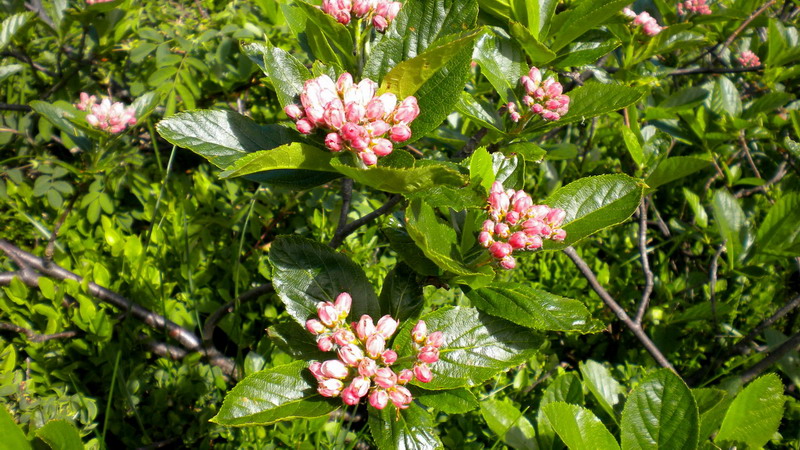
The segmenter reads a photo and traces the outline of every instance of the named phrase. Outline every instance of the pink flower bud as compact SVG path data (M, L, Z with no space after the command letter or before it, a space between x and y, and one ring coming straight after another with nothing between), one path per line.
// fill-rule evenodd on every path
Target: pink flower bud
M360 347L354 344L348 344L339 348L338 353L340 360L350 367L357 367L360 361L364 358L364 354Z
M527 250L534 250L538 249L542 247L543 243L542 239L540 235L536 235L532 236L529 236L528 241L528 243L526 247Z
M426 341L428 331L426 323L424 321L420 320L414 327L412 330L412 338L416 343L420 344Z
M509 255L500 260L499 264L503 269L510 270L514 269L516 265L516 261L515 261L514 257Z
M510 119L515 123L520 121L522 117L518 112L514 111L515 112L510 112Z
M381 358L384 364L388 366L392 364L397 360L398 356L396 352L394 350L388 349L381 354Z
M395 110L397 106L397 98L395 94L387 92L378 97L383 105L384 107L384 117L389 117Z
M541 115L542 118L547 121L555 121L560 119L560 114L557 113L552 111L544 111Z
M556 226L556 227L562 223L566 216L566 212L559 208L552 208L546 217L546 221L552 226Z
M375 120L365 125L366 130L368 131L369 135L375 138L382 136L389 131L391 127L388 123L382 120Z
M294 104L290 104L285 107L284 111L287 115L289 117L294 120L298 120L305 115L299 106Z
M336 83L336 87L339 94L343 94L345 92L351 87L353 86L353 78L351 74L347 72L343 72L339 77Z
M643 25L652 19L648 12L644 11L638 15L634 18L633 23L635 25Z
M377 162L377 155L374 153L370 151L364 151L358 154L359 157L366 166L371 166L376 164Z
M506 212L509 208L510 202L508 195L504 192L491 192L489 196L488 201L490 207L496 211L502 212Z
M508 224L512 226L513 226L519 221L520 217L520 213L514 210L510 210L506 215L505 219Z
M320 336L317 340L317 345L320 350L325 352L333 350L334 340L332 336Z
M412 96L407 96L397 107L397 109L394 114L394 122L400 124L400 123L407 124L413 121L419 115L420 111L416 97Z
M318 315L323 324L329 327L333 326L335 324L339 321L339 316L338 312L334 306L332 302L325 302L318 304L317 309Z
M368 337L375 333L376 329L372 318L368 315L362 315L360 319L355 328L357 337L361 340L365 342Z
M386 344L383 335L376 333L368 337L365 345L367 354L372 358L378 358L382 354L385 349Z
M318 320L314 319L309 319L306 323L306 327L309 332L315 335L319 335L326 331L327 328Z
M660 33L663 28L653 19L643 25L643 30L646 35L650 36L654 36Z
M369 402L371 406L375 408L380 410L384 409L387 405L389 400L389 394L384 390L380 389L376 389L370 394L369 398Z
M501 259L511 254L513 248L509 244L502 242L495 242L489 249L490 253L497 259Z
M337 397L342 390L344 386L343 381L336 379L328 379L320 382L317 389L320 395L327 397Z
M503 223L501 222L496 224L494 232L498 237L504 239L509 237L510 233L510 228L507 223Z
M407 125L403 124L399 124L392 127L389 132L390 139L395 142L403 142L407 140L411 137L411 129Z
M364 134L366 134L366 130L365 130L360 126L355 123L346 123L341 130L341 134L344 139L348 141L352 141L359 138Z
M540 114L545 110L543 105L536 103L531 106L531 111L536 114Z
M338 130L344 125L345 119L344 108L341 101L337 98L329 103L326 107L323 114L323 119L328 128L332 128Z
M490 233L485 231L483 231L479 233L478 237L478 241L481 246L485 248L489 248L494 242Z
M345 106L346 120L349 122L358 123L364 119L366 114L366 108L360 104L353 102L354 103L349 103Z
M372 141L372 145L371 150L378 156L385 156L390 154L393 150L393 146L392 142L387 139L381 138L377 138Z
M528 75L533 81L536 85L540 84L542 80L542 76L541 72L536 66L530 68Z
M346 318L350 311L352 303L352 298L347 291L339 294L335 300L334 305L339 314L339 318L342 319Z
M371 384L370 378L361 376L362 377L355 377L352 382L350 386L353 391L359 398L363 397L367 394Z
M443 340L443 334L440 330L435 332L431 333L428 337L426 344L433 347L438 348L442 346L444 341Z
M389 390L389 396L393 404L399 409L404 409L408 408L408 405L412 402L413 398L409 390L403 386L396 386Z
M554 241L560 242L564 240L566 237L566 231L562 229L556 229L552 231L551 239Z
M378 369L374 378L374 382L379 386L386 389L392 388L396 384L397 378L396 374L389 368L383 367Z
M371 142L369 136L363 136L355 139L350 142L350 146L354 149L362 152L359 156L366 165L373 165L377 162L377 158L372 151L367 151ZM363 153L369 153L369 155L363 155ZM368 162L368 159L372 161L373 162Z
M330 378L342 379L346 378L349 374L349 369L339 360L329 360L322 363L320 371L323 376Z
M414 367L414 375L416 379L423 383L427 383L431 381L433 377L432 372L430 368L427 364L419 364Z
M374 15L376 16L373 16L372 23L375 29L379 32L383 32L387 29L389 24L386 18L382 16L378 15Z
M508 241L514 250L525 248L528 242L528 237L523 231L519 231L512 234Z
M351 385L342 390L341 395L342 400L345 404L350 406L355 405L360 401L360 397L357 394L353 389Z
M352 343L356 340L355 335L349 330L345 328L341 328L336 330L333 336L335 341L337 345L342 346Z
M344 142L341 136L337 132L333 132L326 135L325 142L326 147L335 152L341 151L343 147Z
M412 370L408 369L403 369L399 374L398 376L397 383L402 385L406 384L414 378L414 373Z
M380 120L384 119L384 106L382 102L379 98L374 98L370 100L366 107L366 116L369 121Z
M360 376L367 377L371 377L376 374L377 369L377 365L374 359L367 358L363 358L358 366L358 371Z
M372 0L354 0L352 11L353 14L360 18L364 17L372 10L374 1Z
M309 120L305 119L301 119L296 122L296 127L299 132L303 134L309 134L313 131L314 127L314 126ZM88 121L88 116L87 119Z
M322 374L321 369L321 365L323 365L319 362L315 361L310 364L309 369L318 382L327 378Z
M417 355L417 359L425 363L433 363L439 360L439 352L438 348L429 345L425 345L427 346L422 347Z
M378 322L376 326L376 332L382 335L385 339L389 339L393 335L397 328L399 323L395 320L389 315L384 315Z

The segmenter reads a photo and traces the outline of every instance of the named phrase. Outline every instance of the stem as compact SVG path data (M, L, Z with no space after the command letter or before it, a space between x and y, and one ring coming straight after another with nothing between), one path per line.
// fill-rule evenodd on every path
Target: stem
M639 247L642 264L642 268L645 275L645 286L635 320L635 323L640 326L649 304L654 284L654 275L650 268L649 259L648 261L646 242L647 244L647 202L644 198L639 209Z
M740 378L743 384L748 382L782 358L787 353L796 349L800 344L800 333L797 333L788 339L758 363L743 373Z
M337 231L329 243L330 247L335 248L339 247L347 236L348 236L362 226L387 213L397 204L402 200L402 195L396 194L380 207L372 212L342 227Z

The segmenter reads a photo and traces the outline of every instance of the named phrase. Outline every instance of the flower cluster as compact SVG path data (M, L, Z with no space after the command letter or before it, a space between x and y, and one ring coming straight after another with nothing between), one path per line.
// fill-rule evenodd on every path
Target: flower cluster
M323 0L321 7L323 12L334 17L340 24L347 25L351 22L352 15L359 19L365 19L372 24L375 29L380 32L384 32L397 15L402 5L400 2L381 0Z
M307 81L300 95L301 105L290 104L283 109L289 117L295 121L298 131L305 134L310 134L317 128L326 131L325 144L330 150L337 152L345 149L355 152L367 166L376 164L378 157L390 154L393 150L393 144L408 140L411 135L410 123L421 113L415 96L409 96L399 102L393 93L385 93L376 97L377 83L367 78L356 84L351 74L344 72L335 83L327 74Z
M649 13L645 11L637 15L636 13L629 8L624 8L623 13L625 16L631 19L634 26L641 26L645 34L649 36L654 36L660 33L663 29Z
M439 349L444 341L442 332L427 333L427 327L424 321L419 321L412 331L412 337L417 355L417 360L412 369L403 369L396 373L391 367L398 359L396 351L386 348L386 343L396 331L399 323L389 315L384 316L375 324L369 315L363 315L357 323L347 323L346 319L350 311L352 299L348 293L340 293L334 302L321 302L317 308L318 319L309 319L306 323L306 329L316 336L318 348L323 351L336 351L338 358L320 362L312 362L309 369L318 382L318 392L325 397L341 397L346 405L355 405L364 397L368 397L370 404L377 409L384 409L390 400L398 409L406 409L412 401L412 395L405 385L415 379L424 383L430 382L433 376L429 365L439 360Z
M747 67L756 67L762 64L758 56L751 51L747 50L741 53L737 59L742 66Z
M91 5L99 3L105 3L110 2L115 0L86 0L87 5Z
M563 93L563 86L551 76L542 82L542 72L536 67L531 67L527 75L523 75L520 79L520 83L526 92L521 101L529 108L530 112L541 117L545 120L550 121L554 121L559 119L568 112L570 102L570 98ZM513 101L505 105L512 121L516 122L520 121L524 116L517 111L517 106Z
M690 13L694 13L702 15L707 15L712 14L710 7L706 4L706 0L684 0L686 1L679 2L677 6L677 12L681 15Z
M86 117L87 122L92 126L99 129L113 133L119 133L123 131L130 125L134 125L137 121L135 114L135 110L132 106L126 107L123 103L119 102L112 103L108 98L104 98L99 104L95 95L90 96L83 91L80 95L80 102L74 105L81 111L88 111L89 113Z
M484 222L482 230L477 237L480 245L488 249L490 253L499 263L500 267L510 270L516 266L516 262L512 254L516 251L529 251L541 248L545 239L550 239L554 241L563 241L567 233L560 227L566 215L564 210L557 208L551 208L546 205L534 205L531 197L522 190L514 191L513 189L505 190L500 182L495 182L492 187L487 202L489 219Z

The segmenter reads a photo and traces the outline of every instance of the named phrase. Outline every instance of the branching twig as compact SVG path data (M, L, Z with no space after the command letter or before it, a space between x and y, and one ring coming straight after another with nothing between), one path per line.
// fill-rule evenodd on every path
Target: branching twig
M0 103L0 110L9 111L14 111L29 112L33 110L29 105L15 104Z
M330 247L335 248L339 247L347 236L351 234L360 227L387 213L397 204L402 200L402 196L398 194L395 194L385 203L382 206L358 219L343 226L338 229L329 243Z
M592 270L586 263L577 253L574 248L570 246L562 250L573 262L601 299L633 333L658 364L665 368L675 371L673 367L639 325L632 320L625 311L610 295L600 284Z
M71 338L77 335L77 332L72 330L51 334L39 334L32 330L10 323L0 322L0 330L4 330L16 332L25 335L30 342L41 343L53 339L60 339Z
M203 328L202 337L205 342L212 342L214 330L222 318L227 314L233 311L234 306L238 303L242 303L256 299L262 295L273 292L272 285L268 283L249 290L239 295L237 299L231 300L213 312L207 319Z
M769 7L777 1L775 0L769 0L763 5L749 16L726 40L715 54L718 54L729 46L735 39L754 19L765 11Z
M752 67L719 68L696 68L678 69L671 72L667 75L674 76L697 74L727 74L732 73L755 72L763 71L763 65Z
M729 353L738 353L745 354L748 349L748 344L754 340L761 332L800 305L800 294L788 302L771 316L761 322L749 333L734 346Z
M757 178L762 178L762 177L754 161L750 152L748 144L745 137L745 132L743 129L739 134L739 141L742 149L752 170Z
M737 198L741 198L746 197L760 191L766 194L768 187L780 181L787 173L786 167L786 163L784 160L777 168L776 172L773 177L766 181L763 185L741 190L735 193L734 196Z
M635 318L635 322L639 327L649 305L650 297L652 293L654 284L654 275L650 267L647 252L647 200L643 199L639 209L639 249L642 262L642 267L645 277L645 284L638 310Z
M771 352L754 366L747 370L739 377L742 383L745 384L755 378L783 357L787 353L796 349L800 344L800 332L792 336L782 344Z
M477 149L481 141L486 135L488 132L488 128L482 127L472 136L470 138L464 146L454 157L456 159L460 159L468 157Z

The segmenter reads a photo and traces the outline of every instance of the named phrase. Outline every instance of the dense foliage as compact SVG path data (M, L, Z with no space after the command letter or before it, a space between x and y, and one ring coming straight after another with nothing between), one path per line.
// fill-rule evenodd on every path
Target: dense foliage
M0 6L0 110L0 442L13 448L262 448L266 447L630 449L634 448L800 448L800 137L798 1L794 0L622 0L283 0L164 2L121 0L6 0Z

